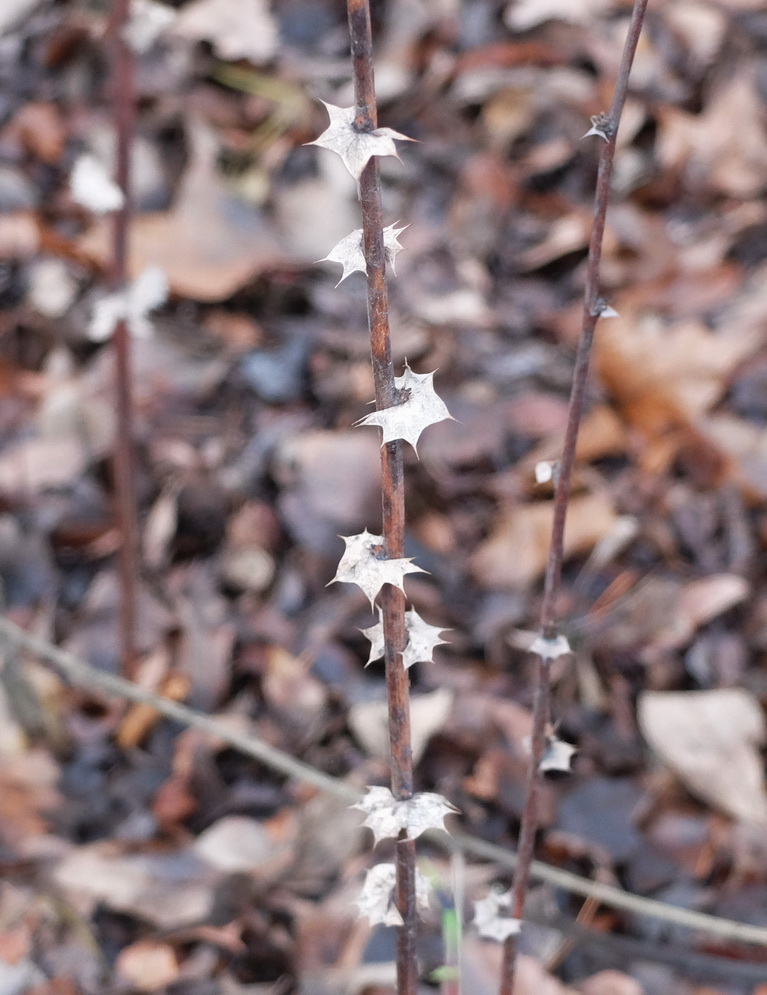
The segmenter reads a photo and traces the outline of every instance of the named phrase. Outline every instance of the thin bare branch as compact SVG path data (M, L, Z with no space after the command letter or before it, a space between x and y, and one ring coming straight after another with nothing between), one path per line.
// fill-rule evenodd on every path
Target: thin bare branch
M132 677L136 660L136 633L138 554L135 497L135 467L130 340L128 322L122 318L114 329L115 391L116 428L114 452L115 495L120 539L119 562L120 588L120 646L122 671ZM113 0L109 31L109 48L112 64L111 93L116 131L116 151L115 180L123 194L123 204L114 217L111 281L114 290L125 292L128 282L128 246L132 209L130 182L131 164L131 148L135 127L135 56L125 39L125 29L130 13L130 0Z
M556 484L552 530L540 619L541 636L552 640L557 634L557 601L560 587L564 547L564 534L579 430L583 411L587 379L596 323L605 305L599 294L599 279L603 240L617 133L627 93L631 68L641 32L648 0L635 0L610 110L599 123L604 140L599 159L593 223L589 248L581 334L576 357L562 457ZM541 762L544 754L549 711L549 661L541 655L537 662L530 764L526 785L526 800L521 822L518 850L519 857L513 885L511 915L518 920L522 918L537 830L537 799ZM513 935L505 941L500 995L513 995L517 940Z
M139 686L131 681L98 670L77 657L24 630L0 615L0 637L53 665L72 683L91 692L98 691L130 701L149 705L166 717L185 726L199 729L284 776L312 786L351 804L359 802L364 794L350 784L319 771L254 736L238 732L225 723ZM595 899L605 906L677 925L724 940L767 948L767 928L750 925L682 908L631 894L613 886L603 884L534 860L530 868L530 877L550 884L568 892ZM447 834L429 831L426 835L433 844L450 852L459 851L508 868L516 867L517 855L511 851L463 833Z

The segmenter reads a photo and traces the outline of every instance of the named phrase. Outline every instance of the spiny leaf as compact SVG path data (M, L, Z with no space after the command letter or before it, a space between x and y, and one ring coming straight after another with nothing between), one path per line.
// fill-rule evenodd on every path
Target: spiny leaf
M131 0L129 19L123 31L123 37L135 54L142 54L148 51L159 37L176 19L176 11L172 8L155 0Z
M399 558L387 559L384 555L384 537L369 533L366 528L361 534L342 538L347 546L341 559L335 576L330 583L338 582L355 583L362 589L373 605L376 596L384 584L388 583L404 591L403 580L406 574L416 572L427 572L412 563L411 558Z
M70 175L70 191L75 202L95 214L104 214L118 210L122 207L124 199L120 189L109 176L105 168L99 160L90 154L82 154L76 161Z
M367 272L363 243L363 229L357 229L337 243L330 253L318 262L330 261L341 264L343 268L343 273L336 287L355 271ZM395 273L395 259L398 252L402 250L402 246L398 240L398 235L408 227L395 228L396 222L383 229L383 238L386 257Z
M395 904L396 869L394 863L380 863L369 870L360 896L356 903L360 911L360 916L366 916L371 926L379 923L389 926L402 925L402 918ZM430 904L430 885L428 879L416 869L415 880L417 908L421 910L428 909Z
M517 934L521 927L521 921L502 913L510 911L511 903L511 891L501 892L491 891L486 898L475 902L475 917L473 922L481 936L503 942L510 936Z
M439 794L430 792L417 793L408 799L397 801L388 787L369 787L365 796L360 802L352 806L366 813L364 825L373 831L376 844L385 838L397 838L401 829L406 830L409 838L414 839L429 829L441 829L446 831L443 821L446 815L459 811Z
M560 657L572 654L572 650L566 636L561 634L551 637L546 637L541 634L537 636L531 645L528 651L538 654L546 664Z
M104 297L95 303L88 329L88 336L92 341L101 342L110 338L119 321L126 320L130 334L137 338L146 338L152 334L153 326L146 316L152 311L157 309L166 301L168 293L168 283L164 272L157 265L146 268L125 290Z
M409 638L402 655L403 666L408 669L417 662L433 662L433 652L435 647L446 642L439 634L445 630L440 627L428 625L415 610L410 610L405 613L406 631ZM385 654L384 632L380 608L379 610L379 620L376 624L361 631L371 643L370 653L366 666L377 659L383 658Z
M327 148L340 156L350 174L358 181L370 158L375 155L399 157L394 140L413 140L389 128L378 128L369 132L359 131L354 127L356 107L343 108L322 101L328 112L330 120L328 128L315 140L306 144Z
M406 362L404 376L395 377L395 386L405 397L404 401L391 407L376 411L358 420L355 425L379 425L383 431L382 445L397 439L402 439L410 443L417 452L417 442L423 430L430 425L452 417L443 401L437 394L433 386L434 372L426 374L415 374Z

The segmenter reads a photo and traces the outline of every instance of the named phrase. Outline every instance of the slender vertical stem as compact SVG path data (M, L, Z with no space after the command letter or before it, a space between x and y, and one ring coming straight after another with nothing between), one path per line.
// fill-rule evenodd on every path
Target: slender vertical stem
M378 162L373 156L360 176L359 191L363 224L363 241L367 272L368 316L377 409L390 407L398 401L391 351ZM402 660L402 652L406 643L404 594L398 589L385 584L381 596L383 616L391 759L392 792L397 799L407 799L413 795L413 766L410 723L409 681ZM398 995L415 995L418 977L416 945L415 844L402 833L396 847L396 900L403 922L397 941ZM368 0L347 0L354 78L356 113L354 127L361 131L372 131L378 125L372 59L372 33ZM405 517L403 462L403 444L400 439L381 448L383 534L387 558L404 557Z
M577 351L562 455L556 484L551 538L540 617L540 628L544 639L552 639L557 633L557 605L563 561L565 526L587 379L596 324L604 305L599 296L599 277L604 232L618 128L627 93L630 72L641 32L648 0L635 0L609 113L599 123L606 137L600 155L596 187L593 223L589 247L581 334ZM537 801L540 765L544 755L549 711L549 684L548 661L539 656L536 666L530 765L526 785L526 800L521 823L512 897L512 915L521 920L529 880L537 826ZM517 944L515 937L510 937L504 945L500 995L513 995Z
M116 434L114 452L114 473L117 516L120 535L119 565L120 587L120 653L123 672L132 677L135 668L138 560L135 497L135 478L130 341L127 321L120 320L114 332ZM115 179L123 194L123 205L114 218L111 282L115 290L124 290L128 282L128 239L132 212L130 182L131 148L135 125L135 61L133 53L123 36L130 10L130 0L114 0L111 13L109 34L112 63L111 93L116 131L116 154Z

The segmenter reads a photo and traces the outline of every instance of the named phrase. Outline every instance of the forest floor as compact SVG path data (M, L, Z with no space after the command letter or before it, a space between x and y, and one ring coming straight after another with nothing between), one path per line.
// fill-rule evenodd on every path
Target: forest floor
M651 0L620 132L603 262L603 293L619 316L599 323L570 514L561 616L574 653L554 666L553 712L559 738L576 746L571 773L548 774L541 795L541 861L676 906L767 928L767 794L764 783L767 634L767 17L761 0ZM360 630L376 620L355 586L331 584L346 534L380 530L379 432L353 426L373 399L363 278L320 260L359 223L355 186L335 156L309 145L327 125L322 102L352 104L345 5L333 0L193 0L140 59L131 274L161 266L171 288L148 336L133 340L142 556L138 682L357 787L387 783L383 669ZM630 5L622 0L382 0L374 5L380 122L417 140L381 162L385 222L406 226L390 290L394 361L430 373L455 419L429 428L407 460L408 553L427 572L407 579L408 598L428 623L448 629L432 663L411 668L417 788L442 793L460 810L450 827L513 849L521 813L535 632L552 510L551 483L536 483L535 466L559 455L580 312L600 137L581 138L609 104ZM0 688L0 995L159 992L188 995L383 993L391 991L393 932L356 919L354 904L372 855L370 835L344 801L276 773L215 736L66 680L60 670L5 641ZM111 347L93 341L92 310L106 295L111 229L73 201L69 175L84 151L109 165L114 150L103 3L15 0L0 9L0 574L6 617L107 673L118 673L118 537L110 465L114 429ZM766 951L541 885L531 895L521 987L532 995L766 995ZM508 867L453 859L429 842L419 849L437 894L421 935L424 992L445 960L442 933L457 880L467 904L508 879ZM462 968L466 995L496 992L499 948L465 927Z

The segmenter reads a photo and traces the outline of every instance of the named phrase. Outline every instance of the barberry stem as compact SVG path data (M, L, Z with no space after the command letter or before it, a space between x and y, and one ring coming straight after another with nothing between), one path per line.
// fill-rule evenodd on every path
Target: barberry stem
M361 174L359 188L363 227L363 242L367 273L367 300L376 406L378 410L395 405L397 397L391 351L382 213L378 162L374 155ZM384 585L381 596L383 618L391 761L391 790L398 800L408 799L413 793L413 768L410 722L409 680L401 658L406 642L404 593L390 585ZM404 923L397 933L397 995L415 995L418 977L416 947L415 844L402 833L396 847L396 902ZM360 131L372 131L377 125L377 112L373 73L371 20L368 0L347 0L356 105L354 127ZM383 535L387 559L404 557L405 515L403 464L403 442L399 440L384 445L381 450Z
M648 0L635 0L610 109L603 124L606 140L602 142L596 187L594 217L589 246L581 333L576 356L563 449L555 491L552 531L540 617L541 634L549 640L557 634L557 605L563 561L565 525L595 328L600 312L599 279L603 240L618 127L625 102L631 68L641 32ZM537 798L549 713L549 662L539 656L536 666L530 765L527 778L525 805L521 822L512 898L512 916L522 918L533 856L537 823ZM513 995L517 949L516 936L505 940L500 995Z
M123 319L117 323L114 334L116 436L114 447L114 475L115 499L120 542L119 554L120 602L120 653L122 670L129 677L134 676L136 660L136 628L138 561L135 491L135 468L130 337L127 322ZM135 57L124 37L124 29L130 13L130 0L114 0L109 25L110 52L112 59L111 95L116 133L115 179L123 194L123 206L115 213L113 233L113 254L110 277L114 291L125 292L129 281L128 244L132 210L130 183L131 149L135 127Z

